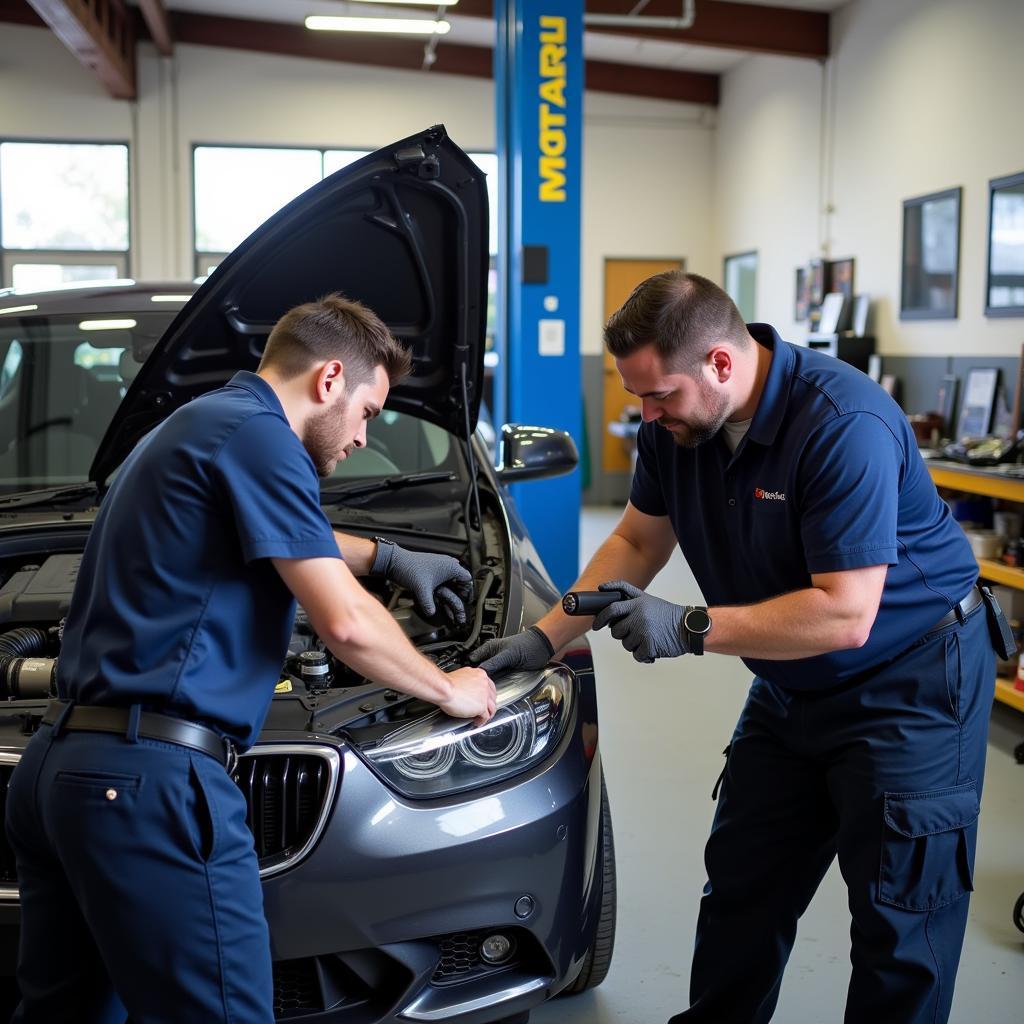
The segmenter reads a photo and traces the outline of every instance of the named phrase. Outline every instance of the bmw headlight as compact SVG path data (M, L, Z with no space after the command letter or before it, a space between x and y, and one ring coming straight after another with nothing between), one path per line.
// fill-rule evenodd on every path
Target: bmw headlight
M520 673L504 679L497 689L499 707L494 717L482 727L449 718L438 711L398 728L374 744L361 747L371 764L394 788L411 797L433 797L488 785L518 773L539 762L557 746L568 724L574 693L574 676L567 668L553 664L540 673Z

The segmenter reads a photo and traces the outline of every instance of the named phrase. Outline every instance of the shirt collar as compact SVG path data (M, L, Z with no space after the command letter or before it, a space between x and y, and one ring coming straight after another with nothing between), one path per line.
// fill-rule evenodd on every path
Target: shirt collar
M276 393L270 384L256 373L248 371L238 371L230 380L226 386L233 387L239 387L248 391L269 410L287 420L281 403Z
M772 352L772 357L761 395L746 438L759 444L769 446L774 442L786 410L794 370L795 358L791 346L782 341L776 330L768 324L752 323L747 325L747 329L756 342Z

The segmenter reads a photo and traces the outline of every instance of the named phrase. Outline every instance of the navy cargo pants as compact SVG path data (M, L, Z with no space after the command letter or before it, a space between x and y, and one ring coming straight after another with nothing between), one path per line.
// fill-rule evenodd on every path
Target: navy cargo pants
M271 960L257 862L243 795L216 759L175 744L41 726L13 774L8 798L6 827L16 855L22 908L22 925L18 977L24 1000L12 1021L30 1024L122 1024L129 1015L133 1024L273 1024Z
M947 1021L966 924L995 671L985 609L982 604L960 623L929 634L872 677L821 693L792 693L761 679L755 680L729 749L719 803L706 852L707 881L700 907L690 987L691 1008L671 1018L670 1024L763 1024L772 1018L800 918L836 854L847 887L852 918L852 971L845 1018L846 1024L940 1024Z

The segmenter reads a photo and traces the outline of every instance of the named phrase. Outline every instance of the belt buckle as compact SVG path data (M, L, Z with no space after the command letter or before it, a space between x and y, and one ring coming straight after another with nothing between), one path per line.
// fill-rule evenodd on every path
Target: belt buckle
M228 737L223 737L223 741L225 752L225 770L229 776L233 775L238 765L238 755L236 747Z

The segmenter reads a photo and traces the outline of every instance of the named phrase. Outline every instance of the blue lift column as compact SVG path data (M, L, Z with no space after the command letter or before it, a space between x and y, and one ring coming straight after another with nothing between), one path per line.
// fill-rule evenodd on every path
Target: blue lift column
M499 254L502 301L499 312L506 385L506 421L555 428L569 432L583 453L580 354L580 215L583 79L583 0L495 0L497 39L495 54L498 152L502 189ZM581 474L579 467L569 476L514 485L513 496L544 562L561 591L568 589L578 573Z

